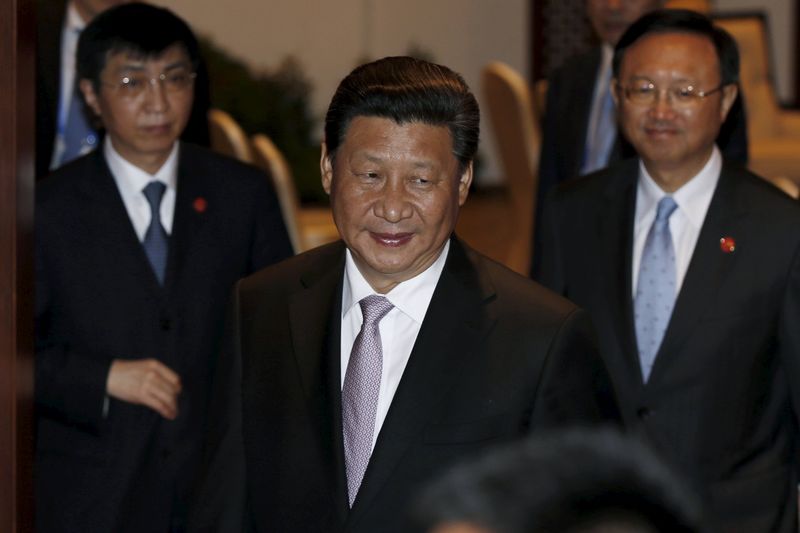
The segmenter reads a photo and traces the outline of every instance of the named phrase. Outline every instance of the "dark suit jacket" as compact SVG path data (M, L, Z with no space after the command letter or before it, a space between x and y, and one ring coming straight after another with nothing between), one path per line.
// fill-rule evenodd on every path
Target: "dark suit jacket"
M714 531L738 532L797 531L797 422L800 409L800 207L762 179L726 163L711 202L665 336L647 384L643 385L633 327L631 265L633 226L638 168L636 159L560 186L545 212L542 282L588 310L599 333L600 347L610 369L627 426L639 431L677 468L694 481L705 497ZM721 237L733 237L736 251L725 253L719 245Z
M38 180L48 175L53 154L55 138L58 126L58 110L60 96L61 62L61 39L67 4L66 0L37 0L36 7L37 49L36 54L36 135L35 174ZM205 66L201 60L195 82L195 97L191 115L182 136L182 140L208 147L210 142L206 115L210 106L210 99L208 75Z
M308 532L331 531L364 532L414 531L405 521L407 506L423 483L442 468L463 457L526 433L574 423L590 423L616 418L617 411L604 366L595 351L589 328L582 312L564 300L478 254L454 239L442 274L380 435L352 511L348 509L342 443L340 365L341 294L346 250L341 242L313 250L241 281L236 290L231 318L232 350L225 365L232 370L217 373L236 406L218 417L222 423L212 429L210 452L223 462L210 465L205 494L197 505L206 515L190 531L237 531L236 522L218 523L219 515L228 512L236 502L247 501L245 512L254 531ZM246 497L229 488L238 482L230 472L246 472ZM221 505L214 497L237 495ZM239 466L232 467L230 457L239 456Z
M205 430L207 404L215 354L221 338L227 300L235 280L292 254L275 195L263 174L253 168L185 143L180 147L177 193L165 285L159 287L100 150L61 168L37 187L36 210L36 364L37 436L36 455L37 532L165 532L170 520L182 521ZM111 399L107 416L103 416L106 379L113 358L132 359L157 358L181 375L183 390L179 399L179 417L168 422L150 409Z
M593 97L601 58L601 47L596 47L586 52L572 57L552 73L548 80L548 90L542 129L542 142L536 195L538 208L535 214L532 275L536 275L543 259L539 251L541 239L540 226L543 203L549 190L559 183L579 176L582 166ZM746 164L748 155L746 121L741 95L736 100L717 138L717 143L726 159ZM635 151L620 133L612 149L609 163L636 156Z

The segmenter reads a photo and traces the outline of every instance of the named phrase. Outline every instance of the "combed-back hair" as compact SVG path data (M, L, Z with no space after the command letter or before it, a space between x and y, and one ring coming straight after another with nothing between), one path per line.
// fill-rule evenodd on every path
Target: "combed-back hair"
M143 59L157 57L175 44L182 46L189 57L193 69L197 68L199 57L198 44L195 36L186 23L167 9L143 3L135 2L113 7L97 15L80 34L76 56L76 65L77 79L90 79L96 90L99 90L101 74L110 56L120 53Z
M719 60L721 85L737 84L739 80L740 59L737 44L731 35L723 29L714 25L708 17L694 11L682 9L659 9L643 15L626 30L615 47L613 59L613 76L618 77L622 59L627 49L642 37L653 34L676 33L688 33L707 37L714 45Z
M477 149L479 134L479 108L476 100L461 75L444 66L411 57L387 57L358 67L340 82L333 97L325 119L325 141L329 156L334 160L336 152L343 140L350 122L356 117L360 116L388 118L400 124L418 122L430 125L447 127L451 133L454 157L458 160L461 173L473 159Z

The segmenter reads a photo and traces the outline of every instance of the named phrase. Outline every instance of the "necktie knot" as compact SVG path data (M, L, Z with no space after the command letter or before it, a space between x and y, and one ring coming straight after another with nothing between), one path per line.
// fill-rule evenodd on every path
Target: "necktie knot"
M148 202L152 211L154 217L158 215L162 198L167 186L163 182L157 181L150 181L142 191Z
M370 295L359 301L363 316L365 325L371 325L378 322L384 318L393 307L387 298L377 295Z
M666 222L677 208L677 205L674 199L670 196L664 196L659 202L657 207L656 220L657 222L662 223Z

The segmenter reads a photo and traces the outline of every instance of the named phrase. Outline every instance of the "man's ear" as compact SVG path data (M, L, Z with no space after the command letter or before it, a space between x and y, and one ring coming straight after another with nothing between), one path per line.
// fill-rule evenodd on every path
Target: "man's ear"
M459 206L463 206L468 196L469 191L473 178L473 163L471 160L462 173L459 179L458 189L459 201Z
M93 83L87 79L81 79L79 83L79 88L87 104L97 117L101 117L102 115L98 96L95 91Z
M321 179L323 188L328 195L330 195L333 176L333 170L332 165L333 165L328 153L325 141L323 141L321 145L321 154L320 161Z
M721 121L724 122L738 95L738 86L735 84L730 84L723 87L722 91L721 110Z

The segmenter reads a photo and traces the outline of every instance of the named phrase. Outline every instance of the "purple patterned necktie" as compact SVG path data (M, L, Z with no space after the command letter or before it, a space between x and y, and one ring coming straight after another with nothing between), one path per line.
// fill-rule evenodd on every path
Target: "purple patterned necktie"
M394 306L383 296L371 295L359 301L363 316L363 323L353 345L345 376L342 392L342 409L345 462L347 478L349 506L352 507L370 458L381 378L383 354L379 329L379 323Z

